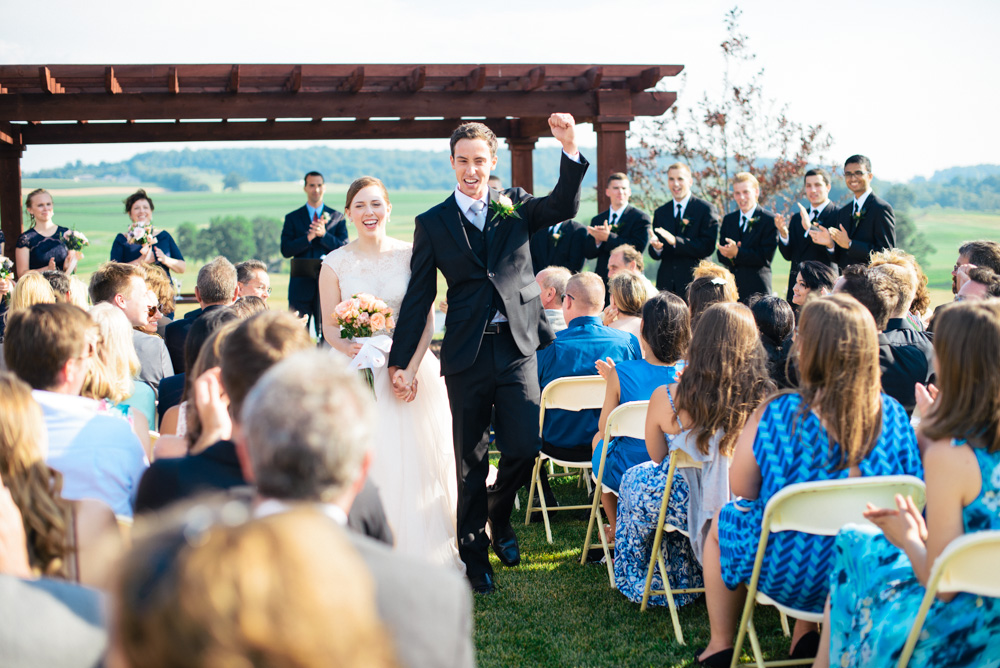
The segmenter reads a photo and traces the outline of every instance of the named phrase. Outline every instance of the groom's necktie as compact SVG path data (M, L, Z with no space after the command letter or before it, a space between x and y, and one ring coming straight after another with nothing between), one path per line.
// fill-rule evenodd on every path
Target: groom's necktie
M473 202L469 209L470 216L470 222L481 231L483 231L485 224L485 213L486 205L482 200L478 200Z

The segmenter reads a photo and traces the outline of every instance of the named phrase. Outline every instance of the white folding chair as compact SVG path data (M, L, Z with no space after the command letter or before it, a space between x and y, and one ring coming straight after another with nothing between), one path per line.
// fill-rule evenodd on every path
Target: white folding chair
M785 615L819 624L823 617L822 613L800 610L782 604L757 590L769 535L785 531L796 531L815 535L835 536L845 524L868 522L862 515L868 503L887 508L895 508L895 495L912 496L918 508L923 508L925 501L925 484L913 475L859 477L793 484L782 489L771 498L765 507L760 538L742 617L735 644L731 668L737 667L745 638L749 635L754 661L757 667L811 664L814 659L788 660L765 662L753 623L753 611L757 603L776 607Z
M938 593L965 592L988 597L1000 597L1000 569L996 568L1000 560L1000 531L983 531L961 536L953 540L942 552L933 564L923 599L913 626L905 644L897 668L906 668L920 635L927 614Z
M542 435L546 410L558 409L577 412L582 410L602 408L606 389L606 382L602 376L565 377L554 380L547 385L542 392L540 401L539 424L539 434ZM573 505L548 508L545 500L540 477L541 467L546 460L564 468L565 473L553 474L549 477L561 477L572 474L568 469L577 469L582 477L583 472L592 468L591 460L573 461L563 460L540 452L536 459L529 488L525 524L529 526L532 512L541 511L548 543L553 541L548 513L556 511L578 510L589 509L590 505ZM534 506L534 498L537 490L539 506Z
M670 586L665 562L661 550L663 535L667 532L678 532L687 537L689 533L686 527L676 526L665 520L671 492L677 469L684 468L701 468L702 464L693 460L687 453L679 449L675 449L670 454L669 467L657 523L652 552L648 566L641 606L641 611L646 611L650 595L662 594L666 597L677 642L681 645L685 645L673 594L704 593L704 587L679 589L674 589ZM658 565L664 588L660 590L651 589L654 570Z
M607 420L604 437L604 444L598 470L595 479L595 489L587 531L581 557L581 564L585 564L595 523L599 523L598 531L603 549L611 587L615 589L613 562L607 538L601 518L601 492L616 493L602 483L609 443L613 437L630 437L644 439L646 415L649 400L624 403L613 410Z

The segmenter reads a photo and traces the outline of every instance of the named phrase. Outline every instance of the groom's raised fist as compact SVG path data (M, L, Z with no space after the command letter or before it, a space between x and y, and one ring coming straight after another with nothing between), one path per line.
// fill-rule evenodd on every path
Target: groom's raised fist
M553 135L562 145L565 152L571 156L573 156L578 153L578 149L575 138L575 120L571 114L565 113L554 113L549 116L548 122Z

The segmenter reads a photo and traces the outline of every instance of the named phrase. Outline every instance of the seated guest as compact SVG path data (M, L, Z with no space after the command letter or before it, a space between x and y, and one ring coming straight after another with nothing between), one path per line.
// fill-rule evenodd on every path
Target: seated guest
M148 263L141 263L141 267L146 271L146 279L147 285L157 299L156 314L150 317L150 323L142 330L148 333L163 336L166 326L172 322L174 313L176 309L174 286L166 271L156 264Z
M778 388L793 387L795 383L789 381L789 353L792 346L795 323L795 316L792 308L784 299L774 296L755 295L751 298L749 306L753 314L767 358L768 375Z
M710 275L698 276L689 284L686 297L686 301L690 309L692 330L696 328L698 320L707 308L716 303L730 303L738 301L738 292L731 272L728 278Z
M174 321L166 328L164 337L173 367L178 373L185 371L184 341L194 321L213 310L232 304L237 296L238 288L236 268L225 258L220 256L205 265L199 270L195 290L195 296L199 304L200 308L187 314L185 318Z
M792 303L800 310L810 299L831 294L836 283L838 275L836 269L824 263L809 260L800 262L792 290Z
M796 340L799 358L800 385L797 391L780 393L755 409L737 441L730 472L731 493L738 498L724 507L715 518L704 548L703 565L711 635L710 643L696 658L709 665L722 665L731 661L733 641L745 591L739 586L750 581L765 508L772 496L789 484L866 476L909 474L923 477L915 436L905 412L896 400L879 392L877 330L870 312L847 295L833 295L807 303L803 310ZM785 606L821 613L826 599L834 554L832 537L783 532L770 536L758 589ZM818 641L814 626L797 620L792 638L792 658L811 656Z
M610 301L609 306L605 308L602 316L603 322L608 327L628 332L640 338L640 328L642 307L649 297L646 284L646 279L635 272L629 271L620 271L608 283L608 290L610 294Z
M98 401L79 396L90 369L99 339L99 329L85 311L68 304L38 304L12 315L8 324L4 353L9 369L34 388L33 397L42 406L49 442L47 463L63 475L63 497L74 500L88 498L105 502L117 516L131 518L132 500L140 477L149 464L142 446L127 422L119 417L101 414Z
M236 314L240 319L245 320L259 313L267 310L267 304L265 300L257 296L248 295L239 298L228 308Z
M71 286L69 276L63 272L57 269L52 269L41 272L42 276L48 281L58 302L63 303L70 303L70 292Z
M536 281L541 289L541 302L547 320L556 333L566 328L566 323L563 316L562 303L566 284L572 273L564 267L556 267L552 266L541 270L536 275Z
M892 264L912 268L916 275L917 281L916 293L910 306L906 318L916 331L926 331L926 326L924 320L931 302L931 297L928 287L928 278L914 256L898 248L893 248L873 253L868 266L873 267L884 264Z
M1000 242L989 240L977 240L963 243L959 248L958 255L952 274L952 292L956 295L966 279L968 267L981 267L989 269L995 273L1000 274Z
M956 297L956 301L977 300L1000 297L1000 275L987 268L979 267L973 267L967 271L968 279L960 289Z
M236 264L237 278L237 297L247 297L251 296L259 298L266 302L271 293L271 286L266 264L260 260L252 259Z
M88 287L75 275L69 277L70 283L70 292L69 303L87 311L92 304L90 303Z
M89 290L92 303L108 302L122 310L133 328L133 343L140 362L139 379L157 390L162 379L175 374L163 339L140 330L148 325L151 311L156 305L155 297L147 286L142 268L131 264L115 262L105 262L91 277Z
M620 272L626 270L637 273L641 278L646 288L647 296L651 297L658 293L651 281L644 276L644 262L642 254L629 244L622 244L610 252L607 268L608 274L608 281Z
M377 428L377 415L369 391L338 357L309 349L276 364L246 396L240 417L242 425L236 436L239 456L247 478L257 482L257 515L282 512L295 502L316 506L339 525L351 527L350 520L362 499L372 456L372 431ZM454 569L446 569L397 551L352 531L347 534L375 579L378 613L389 629L403 667L414 668L425 666L471 667L475 662L471 641L472 615L469 587ZM323 561L322 552L313 549L310 553Z
M901 403L908 413L912 413L915 405L915 384L933 382L933 344L929 334L915 330L905 318L915 291L916 277L911 268L887 264L871 268L854 265L847 267L837 290L853 296L871 312L879 330L879 361L883 391Z
M104 502L88 499L70 501L63 498L60 491L64 477L44 462L43 449L48 446L42 410L32 397L30 387L10 373L0 371L0 410L4 416L3 426L0 430L0 476L19 510L23 521L31 571L34 577L43 576L96 586L107 586L105 566L117 547L121 546L115 516Z
M830 597L821 650L814 666L895 666L922 601L932 565L950 543L964 534L1000 529L996 500L1000 495L1000 376L996 372L996 361L1000 356L1000 302L984 302L946 307L938 317L934 340L939 373L935 400L922 388L920 436L927 444L922 454L926 473L926 512L922 514L911 499L897 499L897 508L868 510L864 515L879 527L847 525L836 538ZM996 600L965 593L940 594L930 606L909 665L948 668L991 665L1000 655L1000 608Z
M139 362L132 343L132 330L124 314L113 305L104 302L92 308L90 315L99 328L100 334L90 373L81 394L100 402L102 412L124 418L131 424L147 455L151 455L149 432L155 412L155 394L150 386L134 379L139 370Z
M333 665L395 667L395 649L376 613L375 585L364 563L345 536L321 513L304 508L249 521L250 508L233 501L216 508L206 505L194 506L137 535L135 545L122 565L115 590L116 609L111 636L110 665L149 668L238 665L319 667Z
M604 283L596 273L583 272L570 277L566 284L562 310L568 327L557 334L554 342L536 353L540 386L543 390L553 380L569 376L587 376L596 374L595 363L603 358L609 358L616 362L641 359L642 353L641 344L635 336L626 332L609 328L601 324L600 316L604 303ZM598 429L599 412L595 409L576 412L557 410L547 411L542 436L543 444L542 451L558 458L573 461L585 461L591 458L591 443ZM547 476L542 477L543 490L548 491Z
M0 349L2 349L2 341L5 331L6 323L12 313L26 309L35 303L56 303L56 297L48 281L40 273L32 272L27 274L17 281L8 297L0 297L0 309L3 313L0 317ZM0 364L3 370L7 369L4 364Z
M688 536L675 532L665 532L661 546L671 586L677 589L702 587L703 548L713 515L730 499L728 474L733 448L751 411L772 390L752 315L741 305L726 302L711 306L705 313L693 335L683 375L677 380L652 392L647 413L645 446L649 460L626 470L621 480L616 531L615 579L618 590L633 602L641 602L669 466L669 452L678 448L702 465L702 470L677 469L671 491L667 519L672 525L687 529ZM674 602L680 606L695 599L695 595L677 595ZM650 596L651 605L667 605L664 595ZM651 584L654 589L664 589L658 569Z
M685 357L691 338L689 309L681 298L671 293L663 292L646 302L642 311L641 329L642 359L617 363L609 358L597 363L598 370L607 382L604 404L601 411L598 429L593 438L592 464L595 476L599 472L602 453L605 447L603 439L609 415L618 406L627 402L648 400L656 388L677 381L676 364ZM608 444L601 484L617 493L622 475L631 467L647 461L649 456L642 440L629 437L617 437ZM609 521L609 541L614 538L618 498L615 493L602 493L602 502Z

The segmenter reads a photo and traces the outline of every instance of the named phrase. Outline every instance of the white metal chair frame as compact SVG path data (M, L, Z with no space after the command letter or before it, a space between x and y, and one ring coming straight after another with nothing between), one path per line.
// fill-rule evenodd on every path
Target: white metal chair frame
M772 605L788 616L817 623L822 622L822 614L797 609L781 604L757 590L768 540L771 534L786 531L796 531L816 535L835 536L846 523L867 523L862 514L869 502L881 507L895 507L895 495L912 496L917 507L922 509L925 502L925 484L918 478L907 475L871 476L792 484L782 489L771 498L765 507L755 561L734 649L731 668L737 667L745 637L749 636L755 664L760 668L767 666L786 666L812 663L813 659L764 661L753 623L754 604Z
M615 492L602 484L609 444L612 438L620 436L645 439L645 423L649 400L627 402L620 405L611 412L607 419L604 437L604 443L597 473L594 477L595 483L595 491L580 563L585 564L591 542L591 536L596 522L601 519L601 492ZM613 560L602 520L598 532L603 550L611 587L616 588L614 580Z
M1000 555L1000 531L983 531L961 536L953 540L942 552L933 564L922 602L898 663L898 668L906 668L918 641L926 616L938 593L965 592L988 597L1000 597L1000 571L996 568Z
M665 562L661 550L663 535L667 532L678 532L687 537L688 532L686 527L679 527L665 521L666 513L668 509L670 496L677 469L682 468L702 468L702 463L694 461L684 450L676 449L670 453L668 472L654 537L653 547L648 566L641 606L643 613L647 608L650 596L662 594L666 597L677 642L681 645L685 645L673 594L704 593L704 587L694 588L674 589L670 586ZM658 565L664 588L660 590L651 589L654 570Z
M558 409L577 412L582 410L603 408L606 389L606 380L597 374L593 376L564 377L553 380L543 389L540 401L539 422L539 435L542 435L546 410ZM564 468L564 473L553 474L549 477L561 477L574 474L568 469L578 469L580 477L586 481L589 492L589 480L584 475L584 471L592 469L591 461L566 461L541 452L536 458L529 487L525 524L529 526L532 512L541 511L548 543L553 543L549 516L548 512L590 509L590 504L582 505L558 506L551 509L547 507L540 479L540 470L543 462L548 461ZM534 502L536 491L540 505L536 506Z

